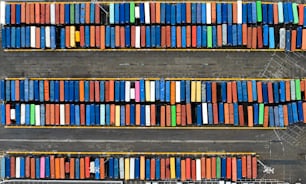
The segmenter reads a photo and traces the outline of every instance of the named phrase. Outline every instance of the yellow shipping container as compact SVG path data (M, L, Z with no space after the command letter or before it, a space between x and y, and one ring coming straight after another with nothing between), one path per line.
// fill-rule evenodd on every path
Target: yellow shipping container
M191 102L195 102L196 100L196 82L195 81L191 81Z
M116 105L115 110L115 126L120 126L120 105Z
M145 82L145 96L146 102L149 102L151 100L150 95L151 90L150 87L150 82L151 81L147 80Z
M80 31L75 31L75 42L79 43L80 41Z
M76 48L75 38L76 34L75 33L75 26L70 26L70 47L74 48L75 46Z
M196 102L201 102L201 81L197 81L196 84Z
M176 179L175 166L175 159L176 158L172 157L170 159L170 178L172 179Z

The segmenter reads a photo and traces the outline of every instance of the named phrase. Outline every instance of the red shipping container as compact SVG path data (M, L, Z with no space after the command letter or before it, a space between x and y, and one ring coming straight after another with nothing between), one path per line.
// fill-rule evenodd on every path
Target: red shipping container
M50 4L46 4L45 7L45 13L46 11L45 20L45 24L50 24Z
M256 179L257 177L257 160L256 156L253 156L252 159L252 179Z
M10 104L5 104L6 116L6 125L10 125L11 124L10 111Z
M104 158L100 158L100 179L105 179L105 168L104 161L105 163Z
M54 155L50 155L50 177L51 179L55 179L55 159Z
M40 24L40 19L41 15L40 10L40 3L35 3L35 22L36 24Z
M57 25L60 24L61 20L60 22L61 17L60 19L61 16L60 11L61 13L60 8L61 10L60 5L61 4L56 3L55 6L55 22Z
M31 179L35 179L35 158L31 158L30 161L31 162L30 165L30 177Z
M101 49L105 49L105 26L103 25L101 26L100 27L100 39L101 39L100 43L100 47Z
M114 85L115 81L114 80L110 80L109 83L109 100L112 102L114 102Z
M264 106L264 127L268 127L269 119L269 107L268 106Z
M74 179L75 177L74 173L75 171L75 158L70 158L70 167L69 172L70 170L69 175L69 179Z
M55 125L55 104L50 104L50 123L51 125Z
M197 44L197 26L191 26L192 30L192 47L195 48L196 48Z
M247 155L247 159L246 162L247 160L246 164L247 163L246 167L247 173L247 177L246 175L247 179L251 179L252 177L252 156L251 155Z
M59 81L60 87L60 102L63 102L64 100L64 81L62 80Z
M273 103L274 101L273 95L273 91L272 82L268 82L268 99L269 103Z
M141 43L141 47L144 48L146 47L146 27L144 26L140 26L140 35L141 33L140 37Z
M252 42L251 46L252 44L252 49L256 49L257 47L257 29L258 28L254 27L252 29Z
M244 116L244 112L243 105L239 105L238 107L239 113L239 124L240 126L244 126L245 125Z
M218 47L222 47L222 25L217 25L217 45Z
M176 104L176 122L177 126L181 126L181 104ZM152 113L152 110L151 111Z
M90 24L90 3L85 3L85 22L86 24Z
M297 35L297 31L296 30L292 30L291 33L291 51L295 51L296 49Z
M94 86L95 100L94 101L96 102L100 102L100 82L98 81L94 81Z
M150 12L151 24L155 24L156 22L156 13L155 15L156 11L155 6L155 2L151 2L150 5Z
M202 179L206 178L206 159L207 158L203 157L201 159L201 177Z
M216 2L211 2L211 22L212 24L216 24Z
M26 3L24 2L22 3L21 4L21 23L26 23Z
M19 101L20 97L19 81L20 80L15 80L15 101Z
M232 164L232 181L237 181L237 161L236 157L232 157L231 159L232 161L231 166Z
M253 127L253 106L249 106L247 107L248 109L248 125L249 127Z
M16 177L15 172L16 174L16 158L14 156L10 156L10 178L15 178Z
M32 3L30 5L30 22L31 24L35 24L35 5L36 4Z
M89 101L92 102L94 102L95 96L95 81L91 81L93 80L89 81L90 89L90 97Z
M11 19L10 24L14 25L15 23L16 25L16 4L10 4L11 8L10 6L11 9L10 12L11 10L10 14L11 12Z
M229 124L229 118L230 120L229 113L229 107L228 103L224 103L224 122L225 124Z
M165 26L161 26L161 46L162 48L166 48L166 27Z
M46 4L40 4L40 24L45 24L46 20L45 22L46 18Z
M120 26L120 48L125 48L125 27L124 26Z
M191 159L190 158L186 158L186 170L185 168L186 172L186 180L190 180L191 178Z
M60 125L60 105L59 104L55 104L55 125Z
M70 26L65 26L65 38L66 40L65 39L66 48L70 48Z
M156 124L156 118L155 120L156 116L156 109L155 104L151 104L150 106L150 110L151 114L150 119L151 126L155 126Z
M232 162L231 157L228 156L226 159L226 177L227 179L231 179L232 169L232 164L231 166Z
M30 21L31 17L31 10L30 12L31 8L30 3L26 3L25 8L26 9L25 12L25 22L26 24L30 24L31 20Z
M80 123L81 125L85 125L85 104L80 104Z
M120 38L121 40L120 35L120 26L115 26L115 47L118 48L120 47Z
M96 24L100 24L101 23L100 16L100 4L98 3L96 3L95 8L95 22Z
M133 26L131 26L131 48L135 48L135 32L136 28L133 24Z
M110 125L115 125L115 113L116 109L115 108L115 104L111 104L110 107L110 114L111 112L110 117Z
M233 2L233 24L237 24L238 19L237 16L237 3L235 2Z
M39 49L40 47L40 39L41 41L40 32L40 27L35 27L35 40L36 44L35 42L35 48Z
M171 47L171 27L167 25L166 28L166 47L169 48Z
M91 25L90 28L90 47L93 47L91 48L95 47L95 38L96 40L95 35L95 26ZM116 35L116 40L117 38L117 33Z
M25 178L30 178L30 167L31 161L30 163L30 158L28 155L25 159Z
M263 102L262 89L262 82L258 81L256 84L257 88L257 99L258 103L262 103Z
M186 2L186 23L188 23L186 24L191 23L191 3L190 2Z
M170 127L171 125L171 106L170 105L166 105L166 126Z
M306 102L303 102L303 111L304 123L306 123L306 117L305 119L306 115Z
M49 101L49 81L48 80L44 80L44 99L45 101Z
M253 102L252 89L252 81L247 81L247 90L248 96L247 94L248 98L248 102Z
M125 125L129 126L130 124L130 104L126 104L125 107L125 116L126 114L125 119Z
M278 18L278 5L279 4L275 3L273 5L273 13L274 23L275 25L279 23Z
M189 104L186 104L186 113L187 121L187 125L191 125L192 123L192 115L191 104L187 103Z
M64 17L65 13L65 9L64 8L65 4L61 3L60 6L60 10L59 14L60 13L59 17L60 17L59 21L61 22L59 23L64 25L65 21L64 22L65 16Z
M151 158L151 160L150 167L151 165L150 172L151 170L150 176L151 178L149 179L154 180L155 180L155 159L153 158Z
M303 25L304 21L304 5L303 4L299 4L298 7L298 12L299 20L298 25Z
M69 174L70 168L70 163L69 162L65 162L65 174Z
M247 24L242 24L242 41L243 45L248 47L249 49L250 47L248 44L248 29Z
M216 82L212 82L212 103L217 103L217 83Z
M50 112L51 109L50 104L46 104L46 118L45 119L46 125L50 125L51 124L51 120L50 117L51 119L50 115L51 117Z
M85 47L85 30L84 26L80 26L80 47L84 47L83 48Z
M232 99L233 103L234 103L238 102L237 91L237 86L236 81L232 81Z
M284 121L284 126L288 126L288 110L287 105L283 105L282 107L283 107Z
M166 175L165 174L166 178L166 179L170 179L170 158L166 158L166 162L165 166L166 172L165 171Z
M263 48L263 38L262 31L263 33L262 28L262 26L258 26L257 29L257 35L258 41L257 39L258 43L258 48L261 49Z
M234 123L234 106L231 102L229 105L229 124L233 125Z
M291 101L291 93L290 86L290 82L288 79L285 84L287 85L285 85L286 91L286 101Z
M242 178L246 178L247 176L247 160L246 156L242 156L241 158L242 162Z
M80 158L80 179L85 179L85 162L84 158Z
M211 178L214 179L216 178L216 159L217 158L213 157L211 159Z
M191 162L191 177L194 182L196 179L196 160L192 159Z

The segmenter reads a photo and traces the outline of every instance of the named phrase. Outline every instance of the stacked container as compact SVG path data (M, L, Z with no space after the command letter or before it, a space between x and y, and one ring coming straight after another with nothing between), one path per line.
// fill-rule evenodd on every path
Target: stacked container
M163 155L159 154L153 155L131 154L127 155L52 155L47 154L39 155L14 155L10 154L0 158L2 172L2 178L13 179L46 179L57 180L61 179L86 180L114 180L147 181L167 181L171 180L178 181L197 181L214 179L231 181L236 182L240 180L247 179L251 180L257 178L257 159L256 155L249 154L233 155L229 154L223 155L222 154L212 155L203 154L199 155Z
M305 92L306 80L299 79L268 81L244 80L211 81L201 80L151 79L128 80L113 79L101 80L43 80L21 79L19 80L0 80L0 100L4 102L0 106L0 121L2 125L33 126L143 126L149 127L204 126L235 126L258 127L284 127L295 123L306 122L306 99Z
M153 49L162 48L173 49L177 48L182 49L190 48L197 49L226 49L231 48L238 49L279 49L287 51L294 51L298 49L306 50L306 36L304 16L305 5L289 2L263 3L259 1L243 2L239 0L234 2L130 2L111 3L101 2L92 3L86 2L54 2L50 3L42 2L16 2L1 3L1 22L4 26L2 30L2 48L7 49L101 49Z

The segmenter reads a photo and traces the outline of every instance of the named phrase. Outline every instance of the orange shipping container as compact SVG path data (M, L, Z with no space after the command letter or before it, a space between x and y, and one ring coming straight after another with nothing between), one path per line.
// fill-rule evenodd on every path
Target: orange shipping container
M96 24L100 24L101 23L100 16L100 4L98 3L96 3L95 8L95 22Z
M212 82L212 103L217 103L217 83L216 82Z
M192 123L192 115L191 104L187 103L189 104L186 104L186 111L187 121L187 125L191 125Z
M95 26L92 26L91 24L90 29L90 47L95 47ZM117 38L117 33L116 35L116 40Z
M143 48L147 47L146 46L146 27L144 26L140 26L140 35L141 33L140 38L140 44L142 45L139 45Z
M248 102L253 102L252 89L252 81L247 81L247 90Z
M45 101L49 101L49 82L50 81L46 80L44 82L44 95Z
M156 17L156 20L155 20L158 25L160 22L160 2L155 2L156 15L155 13Z
M247 155L247 167L246 165L247 172L247 176L246 176L249 180L252 176L252 156L251 155Z
M166 163L165 158L161 158L160 161L160 178L163 180L165 180L166 176L165 174L166 172Z
M31 158L30 161L31 162L30 166L31 170L30 168L31 172L30 171L31 175L30 178L33 179L35 179L35 158Z
M186 26L186 47L189 48L191 47L191 26L187 25L189 26Z
M240 126L244 126L245 124L244 118L244 114L243 105L239 105L238 107L239 113L239 124Z
M252 159L252 179L256 179L257 177L257 160L256 156L253 156Z
M111 104L110 107L110 114L111 112L110 117L110 125L115 125L115 119L116 113L115 115L116 108L115 110L116 106L115 104Z
M45 24L45 23L46 17L45 19L46 15L46 4L40 4L40 24Z
M165 110L166 112L165 107L164 105L161 106L160 115L160 121L161 127L165 127Z
M10 159L10 178L15 178L16 177L15 172L16 174L16 158L13 156L11 156Z
M75 158L70 158L70 167L69 171L70 169L69 175L69 179L74 179L75 177L74 173L75 171Z
M32 3L30 5L30 22L31 24L35 24L35 5L36 4Z
M60 22L59 23L64 25L65 21L64 23L64 17L65 19L64 14L65 16L65 12L64 8L65 4L61 3L63 4L58 5L61 7L59 7L60 9L59 14L60 12L59 16L59 20Z
M170 90L170 103L171 105L175 104L176 98L176 81L171 81L170 84L171 89Z
M257 99L258 103L262 103L263 102L262 89L262 82L258 81L256 85L257 87Z
M182 159L181 162L181 179L182 181L186 181L186 163L184 159Z
M45 122L46 120L46 125L50 125L51 123L51 114L50 110L51 112L51 108L50 104L46 104L46 116L45 120L46 118Z
M268 127L269 119L269 107L268 106L264 106L264 127Z
M35 22L36 24L40 24L40 15L41 17L40 8L40 3L35 3Z
M181 104L176 104L176 122L177 126L181 126ZM152 110L151 111L152 113Z
M219 123L218 116L218 104L217 103L213 103L213 122L214 124L218 124Z
M80 47L85 47L85 30L84 26L80 26Z
M304 123L306 123L306 117L305 119L306 115L306 102L303 102L303 113L304 119Z
M186 105L181 105L181 124L182 126L186 126Z
M257 36L258 40L257 38L258 44L258 48L261 49L263 48L263 34L262 36L263 31L261 26L258 26L257 29Z
M100 26L100 36L101 34L100 39L101 39L100 43L100 47L101 49L105 49L105 26Z
M140 125L140 104L136 104L136 109L135 107L136 111L136 118L135 123L136 125Z
M95 94L95 82L93 81L89 81L89 86L90 96L88 97L90 97L89 101L92 102L94 102Z
M232 169L231 171L232 167L231 165L232 163L231 157L227 157L226 160L226 177L227 179L231 179Z
M228 103L232 103L232 82L227 82L227 101Z
M114 80L110 80L109 83L109 101L113 102L114 100L114 82L115 84Z
M229 124L233 125L234 123L234 106L231 102L229 105Z
M217 45L218 47L222 47L222 25L217 25Z
M39 49L41 47L40 44L41 37L40 36L40 27L35 27L35 40L36 44L35 42L35 47Z
M238 19L237 18L237 3L235 2L233 2L233 24L237 24Z
M151 180L155 180L155 159L153 158L151 158L151 163L150 164L151 168L150 169L151 173L150 174Z
M232 180L233 181L237 181L237 161L236 157L232 157L231 161L232 160L231 166L232 164L232 178L231 176Z
M65 104L65 125L69 125L70 123L70 104Z
M191 3L190 2L186 2L186 23L191 23Z
M85 3L85 23L88 24L90 23L90 3Z
M10 104L5 104L6 114L6 125L10 125L11 124L10 111Z
M274 24L278 24L279 23L278 18L278 5L279 4L275 3L273 5L273 9L274 15L273 13L274 20Z
M100 27L102 26L95 26L95 43L97 48L101 48L101 30L100 32L101 28Z
M166 48L166 27L165 26L161 26L161 46L162 48Z
M298 12L299 20L298 25L303 25L304 21L304 5L303 4L299 4L298 7Z
M273 103L274 102L273 98L274 100L273 95L273 91L272 82L268 82L268 99L269 103Z
M64 81L62 80L59 81L60 87L60 102L63 102L64 100Z
M55 104L50 104L50 123L51 125L55 125Z
M206 158L206 179L211 179L212 178L211 173L212 163L211 162L211 158Z
M135 48L135 31L136 27L135 26L131 26L131 47L134 48Z
M211 2L211 23L214 24L216 23L216 2Z
M242 156L241 158L242 162L242 178L246 178L247 176L247 160L246 156Z
M203 157L201 159L201 177L202 179L206 178L206 159L207 158Z
M171 106L170 105L166 105L166 126L169 126L167 127L171 126Z
M302 45L301 49L304 50L306 50L306 29L303 29L302 34Z
M290 88L290 82L288 79L285 84L286 92L286 101L290 101L291 99L291 94L290 91L291 93Z
M151 116L150 117L151 126L155 126L156 124L156 109L155 104L151 104L150 107Z
M166 47L169 48L171 47L171 27L167 25L166 28Z
M60 159L60 179L65 179L65 161L63 157L61 158Z
M16 4L12 4L10 5L11 7L10 6L11 10L10 9L11 13L10 11L11 15L11 20L10 24L16 24Z
M60 179L60 158L55 158L55 179Z
M85 163L84 158L80 158L80 179L85 179Z
M257 47L257 27L253 27L252 30L252 49L256 49Z
M21 4L21 23L26 23L26 3L24 2L22 3Z
M248 125L249 127L253 127L253 106L248 106Z
M15 83L15 101L19 101L20 97L19 81L20 80L16 80Z
M284 120L284 126L288 126L288 110L287 105L283 105L282 108L283 106Z
M60 125L60 104L55 104L55 125Z
M197 45L197 27L195 26L191 26L192 31L191 29L192 32L191 34L193 35L191 37L192 41L192 46L194 49Z
M120 48L125 48L125 27L124 26L120 26Z
M248 44L248 29L247 24L242 24L242 42L244 46L247 46Z
M29 10L31 10L30 6L31 8L30 3L26 3L25 6L25 10L26 8L25 13L25 22L26 24L30 24L31 20L30 22L31 15L31 11Z
M105 179L105 169L104 166L105 168L104 164L105 160L104 162L104 158L100 158L100 179Z
M229 124L229 107L228 103L224 103L224 122L225 124Z
M182 45L181 40L182 35L181 34L181 26L177 26L176 28L177 40L177 44L176 42L177 46L176 44L177 48L181 48Z
M128 125L126 126L130 125L130 104L126 104L125 107L125 125Z
M214 179L216 178L216 157L212 157L211 160L211 178Z
M50 158L50 177L51 179L55 179L55 159L54 155L51 155Z
M100 85L99 81L95 81L94 84L95 88L94 86L95 90L94 88L95 92L95 102L100 102Z

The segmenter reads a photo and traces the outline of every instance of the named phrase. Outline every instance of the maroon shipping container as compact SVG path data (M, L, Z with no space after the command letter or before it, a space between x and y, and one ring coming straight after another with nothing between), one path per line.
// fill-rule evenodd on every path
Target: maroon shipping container
M144 26L140 26L140 31L141 37L140 35L141 44L141 48L145 48L146 46L146 27Z
M46 20L46 4L40 4L40 24L45 24Z

